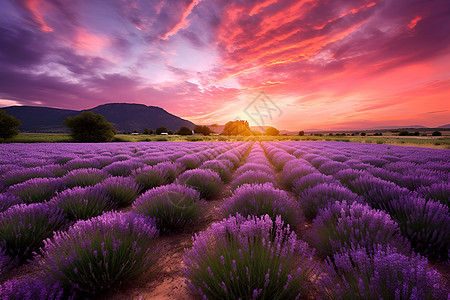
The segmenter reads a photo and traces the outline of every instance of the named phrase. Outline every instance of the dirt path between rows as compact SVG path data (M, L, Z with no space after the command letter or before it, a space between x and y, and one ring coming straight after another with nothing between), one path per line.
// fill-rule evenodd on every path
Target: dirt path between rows
M182 273L184 249L192 247L192 236L196 233L208 229L213 222L223 220L217 210L229 194L229 186L224 186L221 195L213 200L207 201L203 217L195 224L182 232L167 236L161 236L158 241L158 258L154 267L148 274L130 283L130 287L123 287L120 292L113 295L109 295L108 299L118 300L139 299L167 299L189 300L196 299L190 292L185 281L185 278Z

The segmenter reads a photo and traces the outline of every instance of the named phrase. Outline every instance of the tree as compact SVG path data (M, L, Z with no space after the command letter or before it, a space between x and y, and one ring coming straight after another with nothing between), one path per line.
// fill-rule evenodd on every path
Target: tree
M367 133L363 132L359 135L364 136L366 136L366 134Z
M439 131L434 131L432 134L432 136L442 136L442 133Z
M178 131L177 134L182 135L192 135L192 130L189 128L185 126L181 127Z
M278 136L280 134L279 130L273 127L268 127L265 132L265 135L272 136Z
M148 128L144 128L143 133L143 134L147 135L151 134L149 129Z
M299 131L299 135L298 133L299 136L304 136L304 131Z
M63 125L69 127L71 131L71 135L74 140L80 142L104 142L111 141L116 133L116 128L109 122L106 119L103 115L99 114L89 111L85 111L80 114L74 117L68 117L63 121Z
M194 128L194 133L206 135L210 135L212 132L208 126L196 125Z
M0 109L0 138L3 139L7 139L13 137L19 133L18 127L22 124L21 123L19 119L11 115L7 115L5 111Z
M168 132L167 128L162 126L163 127L158 127L156 130L156 134L159 135L162 133L166 133Z
M224 129L222 133L222 135L228 135L226 136L235 135L241 135L248 136L252 134L248 121L244 120L238 120L234 121L230 121L226 123Z
M409 135L408 131L400 131L399 134L399 136L408 136Z

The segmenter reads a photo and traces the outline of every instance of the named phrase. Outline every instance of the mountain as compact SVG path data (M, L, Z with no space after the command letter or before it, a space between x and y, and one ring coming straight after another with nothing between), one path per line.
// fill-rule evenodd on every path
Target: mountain
M443 125L436 128L440 128L445 129L450 128L450 124L445 124L447 125Z
M196 125L191 122L169 113L160 107L148 106L141 104L117 103L111 103L102 105L89 109L80 111L45 107L25 106L12 106L3 108L6 113L14 116L20 119L22 124L19 128L22 132L68 132L68 129L62 123L66 117L79 115L82 111L92 111L102 115L115 126L118 132L128 132L134 130L141 132L145 128L154 129L163 126L170 130L178 130L181 126L186 126L192 129Z
M410 125L408 126L380 126L367 128L364 130L375 130L392 129L412 129L429 128L421 125Z

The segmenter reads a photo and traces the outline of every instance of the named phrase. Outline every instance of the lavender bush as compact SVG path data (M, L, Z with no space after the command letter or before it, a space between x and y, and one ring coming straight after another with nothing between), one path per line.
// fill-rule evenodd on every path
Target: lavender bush
M0 193L0 213L6 210L10 207L14 205L22 203L22 200L19 198L15 196L5 193Z
M125 161L117 161L103 168L103 170L113 176L121 176L125 177L131 175L132 171L136 169L144 167L144 164L140 162L132 160L129 160Z
M439 273L428 266L426 259L415 254L410 257L400 253L391 248L378 245L372 256L367 253L367 249L361 248L354 249L335 254L332 259L328 259L326 269L329 276L325 276L321 284L322 295L327 299L402 299L406 300L413 299L446 299L449 295L442 277Z
M201 160L196 156L198 155L191 154L190 155L186 155L176 160L176 164L177 163L181 165L187 170L195 169L196 168L201 164Z
M436 183L429 186L420 186L416 191L418 194L424 198L441 202L443 204L449 207L450 199L450 183L446 182L448 183Z
M220 176L222 181L225 182L229 182L231 179L231 172L229 166L225 164L221 161L215 160L210 160L203 163L200 168L203 169L208 169L217 172Z
M450 216L448 207L438 202L432 201L427 201L423 198L411 197L400 197L389 202L390 208L390 212L394 220L398 222L403 235L407 237L416 251L428 256L442 258L444 261L449 259L450 239Z
M97 295L118 287L124 282L135 278L151 267L154 261L155 239L158 235L158 231L151 220L134 214L110 212L86 221L79 221L66 232L56 232L52 239L47 239L42 252L42 259L39 263L49 276L61 285L64 289L73 290L79 294L88 296Z
M266 183L262 184L245 184L234 190L232 196L224 200L224 202L220 209L221 213L224 217L239 214L245 217L252 215L254 216L269 215L274 221L277 216L281 216L281 218L285 224L289 224L291 228L295 228L298 225L303 222L303 217L298 203L283 190L275 189L271 183Z
M9 187L7 191L10 194L20 198L23 202L28 204L38 202L43 202L53 197L56 193L64 188L64 183L62 179L58 178L34 178L15 185Z
M208 169L192 169L194 170L189 170L183 173L178 177L176 182L181 185L185 185L193 188L199 191L201 197L209 200L217 196L220 192L222 186L222 182L218 173L215 172Z
M275 172L270 167L264 164L250 163L245 163L245 164L241 166L235 171L234 176L237 177L248 171L261 171L269 174L273 174Z
M142 187L136 183L134 179L129 177L109 177L94 187L105 190L112 200L117 203L119 207L127 206L131 204L137 197L142 189Z
M93 186L107 178L109 175L105 171L93 168L89 168L85 169L76 169L66 174L63 178L65 185L70 188L77 186L84 187L89 186Z
M23 300L32 300L43 299L50 300L75 299L75 295L73 293L65 293L63 289L60 284L48 282L42 279L35 277L27 276L22 278L9 280L0 285L0 299Z
M59 209L50 205L42 203L36 203L28 205L22 204L14 206L4 212L0 213L0 246L10 258L23 262L32 257L32 253L38 250L43 244L43 240L51 236L54 231L66 229L67 221L63 212Z
M173 184L171 185L163 186L152 189L141 195L133 204L133 211L155 219L156 225L160 231L169 232L174 232L182 230L185 226L193 223L200 217L203 204L201 199L200 201L200 193L194 189L181 185Z
M391 219L389 215L379 210L372 209L368 205L364 205L356 202L349 204L345 201L341 202L336 202L327 208L320 210L313 222L311 234L311 245L317 249L319 254L323 257L329 256L345 248L350 248L354 246L364 247L371 251L374 244L391 245L404 252L409 252L409 245L401 235L399 227L396 222Z
M179 174L179 168L177 164L166 162L164 162L153 166L148 166L141 169L134 170L131 176L135 179L136 183L143 187L144 191L155 187L172 183Z
M316 173L317 171L315 168L309 165L303 164L305 165L295 167L293 168L287 168L283 170L282 175L282 182L285 187L289 190L293 188L292 187L293 181L309 174Z
M201 232L193 237L193 248L186 250L184 258L185 267L183 271L188 281L189 288L202 299L286 299L307 298L313 288L311 282L318 274L318 269L314 264L306 243L298 240L294 232L278 218L274 223L268 215L260 217L250 216L246 219L238 215L213 224L209 230Z
M316 217L317 214L320 209L324 208L337 201L348 201L348 203L357 202L363 202L363 198L360 197L346 188L334 183L323 183L306 189L298 195L298 200L300 204L307 219L311 220Z
M101 165L96 159L92 158L84 158L86 159L75 158L75 159L68 161L64 166L65 169L70 171L72 170L84 168L95 168L100 169Z
M333 183L338 184L338 182L331 176L324 175L320 173L316 172L302 176L298 178L297 178L292 181L292 191L297 195L301 194L303 192L308 188L311 188L324 183L332 184Z
M117 207L117 203L113 201L106 191L100 187L88 187L84 188L80 187L75 187L75 188L66 190L56 195L55 197L50 200L51 204L60 208L65 212L70 220L75 221L82 219L83 220L100 215L105 211L111 210Z

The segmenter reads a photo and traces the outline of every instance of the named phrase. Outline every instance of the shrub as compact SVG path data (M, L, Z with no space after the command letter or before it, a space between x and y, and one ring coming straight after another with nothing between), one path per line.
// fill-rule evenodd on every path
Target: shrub
M6 193L0 193L0 213L6 210L10 207L15 205L18 204L22 203L22 200L19 198L13 195Z
M2 176L1 184L6 187L26 181L33 178L41 178L54 177L54 174L52 170L42 167L33 167L35 168L18 169L14 169L7 172Z
M448 208L440 203L432 201L427 201L421 198L404 196L394 199L389 203L390 207L389 211L395 221L397 221L404 236L408 238L411 244L416 251L428 256L441 258L447 261L450 247L450 217Z
M234 176L237 177L244 173L248 171L261 171L269 174L273 174L274 172L271 167L268 166L264 164L252 163L245 163L245 164L241 166L234 172Z
M320 209L324 208L337 201L343 201L345 200L351 203L355 201L358 202L363 202L363 198L352 192L348 189L337 184L322 183L306 189L298 195L298 199L301 206L306 217L310 220L315 218Z
M229 166L225 165L222 161L214 160L210 160L203 163L200 168L204 169L208 169L214 171L220 175L222 181L225 182L229 182L231 179L231 172Z
M116 130L112 124L107 121L105 117L100 114L97 114L90 111L85 111L80 114L74 117L68 117L64 120L63 124L68 127L71 131L71 135L74 140L78 142L104 142L111 141L116 133Z
M121 176L125 177L131 175L132 171L136 169L144 167L144 164L140 162L132 160L128 160L126 161L118 161L111 164L103 168L103 170L113 176Z
M278 136L280 133L281 132L277 129L273 127L270 127L270 126L266 129L265 134L265 135L270 136Z
M44 245L43 240L51 236L55 230L65 229L67 222L64 213L59 209L43 203L36 203L28 205L22 204L14 206L5 211L0 214L0 248L4 249L6 255L19 262L23 262L32 257L32 253Z
M434 131L433 133L432 131L432 136L442 136L442 133L439 131Z
M200 297L206 299L282 299L307 298L312 289L311 280L318 274L318 270L311 260L311 252L307 250L307 244L297 239L295 234L278 217L275 224L268 215L260 217L250 216L246 219L239 215L211 225L211 229L195 235L192 249L186 251L184 258L185 267L183 271L188 281L189 288Z
M62 209L68 216L70 220L75 221L82 219L85 220L99 215L106 211L111 210L117 207L117 203L113 201L106 191L99 187L87 187L85 188L79 187L63 191L55 196L51 201L52 204Z
M319 211L318 215L313 221L311 235L311 245L317 249L319 254L323 257L329 256L346 248L350 248L353 246L365 247L368 251L372 251L375 244L387 245L391 245L398 248L399 250L407 252L410 247L401 235L397 223L391 219L389 215L384 212L370 208L369 206L354 202L350 205L345 201L341 202L337 202L324 209Z
M2 109L0 109L0 139L8 139L13 137L19 134L19 132L18 128L21 124L20 120L17 118L11 115L6 114L6 112Z
M75 299L75 295L71 295L65 294L63 289L58 283L54 283L48 282L39 278L30 276L26 276L19 279L12 279L5 282L0 286L0 299L21 299L26 300L49 299L53 300L66 299Z
M111 177L106 179L102 182L96 185L97 188L105 190L112 200L118 204L118 206L126 206L131 204L137 197L142 189L142 187L136 183L133 178L125 177Z
M128 213L109 212L86 221L79 221L65 233L57 232L50 241L48 238L42 252L43 259L39 261L40 266L56 281L60 283L63 288L88 296L97 295L116 288L125 281L135 278L148 269L153 263L155 259L154 252L155 247L154 240L158 235L158 231L151 220Z
M282 182L284 186L288 189L292 189L292 185L294 180L302 177L312 173L316 173L317 171L316 169L309 165L305 165L301 166L295 167L291 169L289 168L285 170L283 170L282 175Z
M221 160L223 160L221 159L227 160L233 163L234 168L237 168L240 164L240 160L237 156L237 155L229 151L228 152L221 154L215 158Z
M179 168L176 164L168 162L164 162L153 166L148 166L141 169L134 170L132 173L132 176L136 182L146 190L159 186L169 184L175 180L179 173Z
M201 197L208 200L218 196L222 186L222 182L218 173L207 169L192 169L194 170L189 170L181 174L177 179L177 184L185 185L193 188L199 191Z
M101 168L101 164L100 163L97 159L91 158L87 158L85 159L74 159L67 162L64 166L65 169L70 171L72 170L86 168L95 168L99 169Z
M268 182L273 184L276 188L277 184L277 181L274 175L261 171L247 171L242 174L234 179L230 184L232 190L234 190L239 187L245 184L247 184L260 183L260 184Z
M334 183L338 184L335 179L331 176L324 175L320 173L316 172L315 172L300 177L293 180L292 185L292 191L297 195L301 194L302 192L308 188L309 188L325 183L330 183L328 184Z
M9 193L21 199L25 203L43 202L51 198L59 191L64 188L63 180L59 178L34 178L12 186L8 187L8 193Z
M450 192L450 184L448 183L436 183L429 186L422 186L417 189L416 192L421 196L428 199L440 202L448 207L449 206Z
M335 179L341 182L342 184L347 185L352 181L363 176L372 177L368 172L356 169L345 169L340 171L333 175Z
M271 183L266 183L262 184L245 184L236 189L233 193L231 197L226 199L220 209L221 212L224 217L239 214L245 217L252 215L257 216L268 215L275 221L275 216L281 216L281 218L285 224L289 224L291 228L294 228L302 222L303 222L303 217L301 213L300 208L296 201L286 192L282 190L275 189Z
M63 178L65 185L70 188L77 186L85 187L88 186L93 186L107 178L109 175L105 171L97 169L91 168L86 169L76 169L66 174Z
M194 223L201 214L203 202L200 199L200 193L194 189L181 185L173 184L171 185L163 186L152 189L141 195L133 204L133 211L155 219L156 225L159 230L169 232L181 231L186 225Z
M371 299L375 300L382 299L445 299L447 295L442 276L436 271L428 267L426 259L414 254L410 257L396 252L395 248L383 247L378 245L373 255L369 255L366 249L360 248L345 251L334 255L333 259L328 259L326 269L328 274L321 283L321 294L328 299Z
M197 168L201 163L201 161L196 154L189 154L191 155L186 155L176 160L176 163L178 163L183 166L186 170L189 170Z
M333 175L345 169L346 169L350 168L345 164L340 162L330 161L322 164L318 169L318 171L324 174L329 175Z

